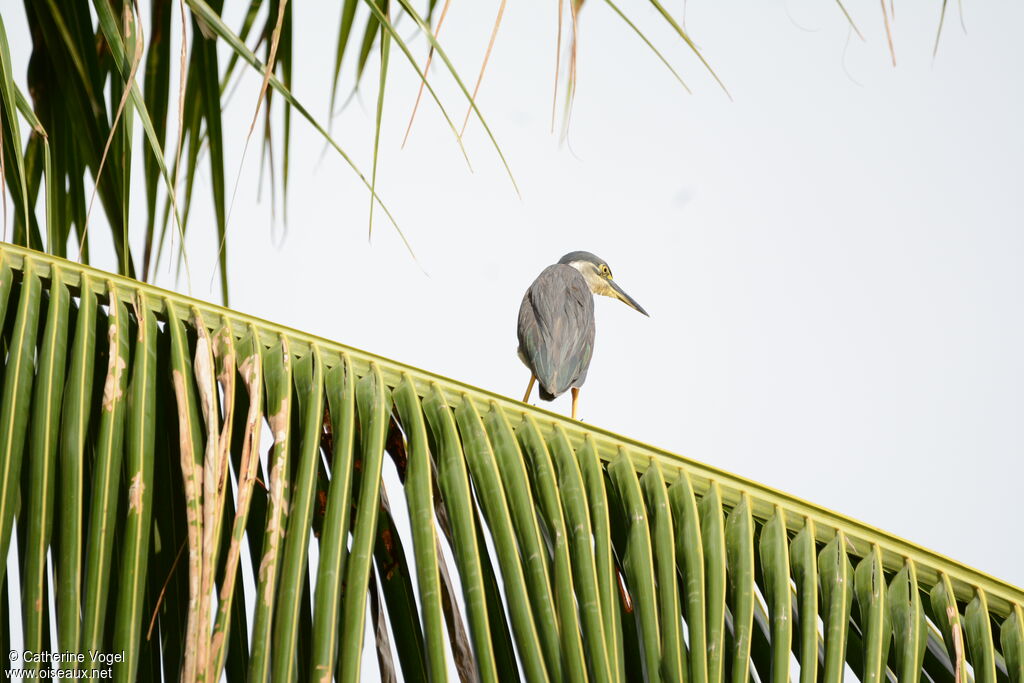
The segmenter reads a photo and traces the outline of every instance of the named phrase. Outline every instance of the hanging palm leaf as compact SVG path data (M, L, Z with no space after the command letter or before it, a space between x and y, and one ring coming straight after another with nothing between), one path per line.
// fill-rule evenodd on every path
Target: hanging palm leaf
M1 615L4 633L21 633L27 651L125 652L112 673L118 679L232 680L359 680L365 647L376 647L382 678L401 670L405 680L737 681L840 681L848 669L861 680L1024 681L1024 592L897 537L750 481L509 399L357 350L20 247L0 246L0 315L5 353L0 411L0 516L4 556L16 536L21 568L20 608ZM64 668L107 666L88 660L61 662ZM368 617L375 642L363 642ZM383 475L393 464L399 484Z
M468 113L480 123L516 189L509 163L466 82L437 38L433 19L437 1L346 0L338 10L313 5L301 9L326 14L325 21L340 21L327 121L333 118L340 89L354 93L361 85L370 59L378 54L379 76L372 162L355 162L333 138L323 116L315 116L292 91L295 54L294 4L283 0L248 0L237 30L224 19L232 3L219 0L153 0L147 18L134 2L103 0L24 3L28 32L15 38L32 49L27 75L13 73L4 17L0 13L0 158L4 184L13 201L13 229L4 240L89 263L90 232L107 231L114 245L119 273L148 280L168 248L172 261L187 270L185 243L199 173L208 173L222 299L228 301L227 239L232 177L225 165L226 150L235 142L224 127L224 109L240 75L239 62L259 72L263 84L251 101L255 113L242 149L246 149L262 111L262 158L269 162L271 196L276 200L280 188L282 212L287 212L293 114L300 116L320 134L370 191L370 228L376 204L398 230L398 226L377 192L378 146L392 43L415 72L441 112L463 155L462 136L428 79L427 68L416 56L419 52L397 28L402 19L418 28L416 34L456 83ZM144 234L135 237L129 221L135 136L140 138L146 216ZM658 0L649 0L659 16L703 62L695 45ZM614 11L665 62L652 42L613 4ZM44 186L47 222L41 226L35 210ZM21 123L32 126L28 140L23 145ZM354 75L343 75L342 66L354 61ZM220 55L231 55L223 67Z

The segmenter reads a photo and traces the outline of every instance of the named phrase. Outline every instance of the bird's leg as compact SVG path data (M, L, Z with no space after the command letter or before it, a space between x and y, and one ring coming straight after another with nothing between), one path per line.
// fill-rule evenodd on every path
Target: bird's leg
M580 389L572 386L571 391L572 398L571 417L573 420L577 419L577 414L578 400Z
M534 386L536 380L536 376L531 373L531 377L525 394L523 400L524 403L528 402Z

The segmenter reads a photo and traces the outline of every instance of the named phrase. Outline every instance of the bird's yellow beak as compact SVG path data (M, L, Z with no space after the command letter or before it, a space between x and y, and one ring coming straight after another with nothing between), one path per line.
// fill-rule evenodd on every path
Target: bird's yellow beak
M629 295L613 280L609 278L607 281L611 291L610 295L616 298L637 311L648 317L651 317L649 315L640 304Z

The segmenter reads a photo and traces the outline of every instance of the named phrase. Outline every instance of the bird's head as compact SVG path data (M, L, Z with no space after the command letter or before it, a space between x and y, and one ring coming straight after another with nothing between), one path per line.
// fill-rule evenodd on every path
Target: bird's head
M604 260L589 252L581 251L574 251L564 256L559 260L559 264L568 265L578 270L584 277L591 291L595 294L606 296L617 299L641 313L649 317L648 313L614 281L610 267Z

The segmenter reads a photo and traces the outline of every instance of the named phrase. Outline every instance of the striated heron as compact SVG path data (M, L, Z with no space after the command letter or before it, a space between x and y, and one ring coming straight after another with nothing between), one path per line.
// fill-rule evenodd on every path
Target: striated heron
M531 285L523 297L518 319L518 355L532 373L523 402L528 401L535 382L539 380L540 398L549 402L570 388L572 393L572 418L576 420L579 390L585 380L592 356L595 333L595 324L593 294L597 294L618 299L646 316L647 312L614 281L608 264L593 254L582 250L564 255L558 263L545 268Z

